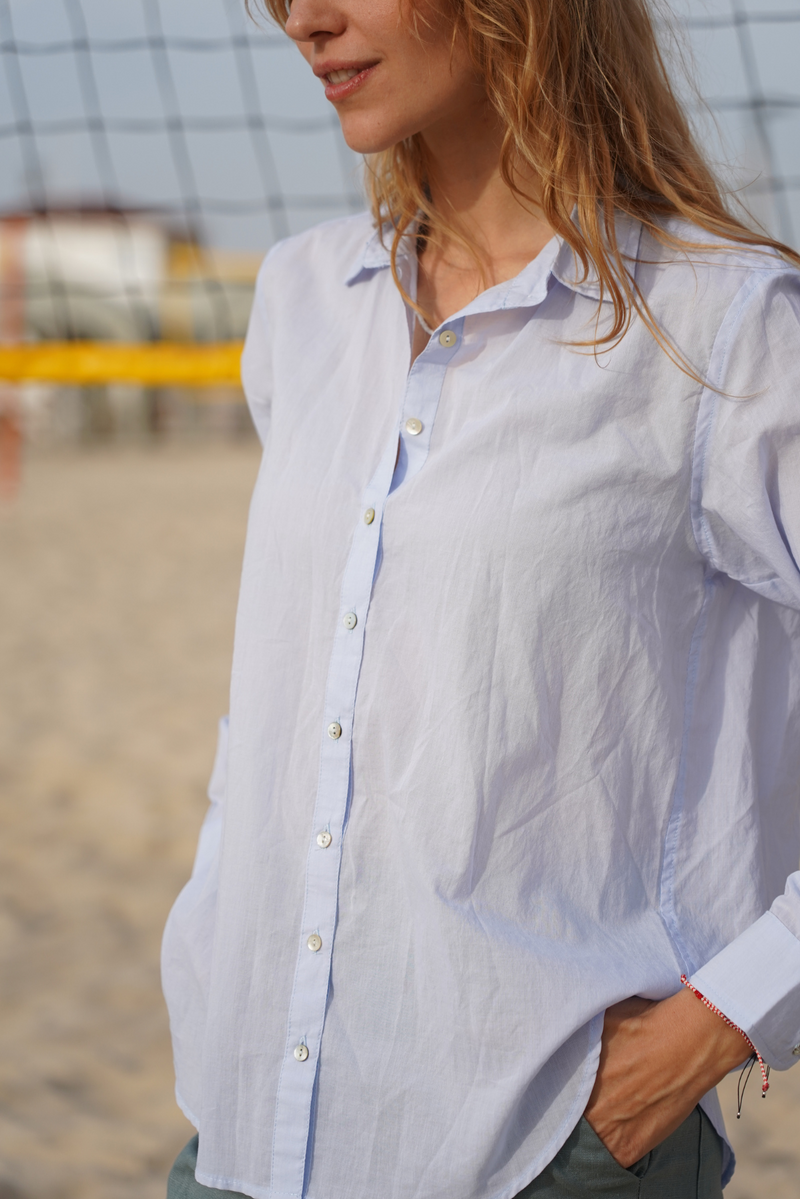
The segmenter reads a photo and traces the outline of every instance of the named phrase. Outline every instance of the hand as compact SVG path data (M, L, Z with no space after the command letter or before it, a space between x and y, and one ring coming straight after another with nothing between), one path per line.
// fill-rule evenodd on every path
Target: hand
M686 989L659 1003L636 997L618 1003L606 1010L598 1074L584 1116L618 1163L627 1169L673 1132L687 1118L700 1099L730 1071L750 1057L750 1050L744 1038Z

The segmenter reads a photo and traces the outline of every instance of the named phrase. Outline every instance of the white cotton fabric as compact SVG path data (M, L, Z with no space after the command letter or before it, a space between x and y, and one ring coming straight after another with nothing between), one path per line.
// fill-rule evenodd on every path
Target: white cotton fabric
M800 750L800 276L771 255L709 246L688 262L621 217L617 231L655 318L709 386L678 370L637 318L621 343L596 355L568 344L607 326L612 312L592 276L580 283L571 251L556 239L515 279L485 292L437 331L409 373L411 321L367 215L316 228L273 248L261 271L243 363L244 386L265 449L250 514L235 641L228 748L221 747L194 876L177 900L165 934L163 965L182 1109L200 1130L198 1181L261 1199L510 1199L549 1162L579 1119L594 1082L604 1008L633 993L659 999L678 991L683 971L737 1017L774 1067L789 1067L800 1038L800 879L798 866ZM407 246L400 267L413 293L416 258ZM706 1107L721 1129L714 1095Z

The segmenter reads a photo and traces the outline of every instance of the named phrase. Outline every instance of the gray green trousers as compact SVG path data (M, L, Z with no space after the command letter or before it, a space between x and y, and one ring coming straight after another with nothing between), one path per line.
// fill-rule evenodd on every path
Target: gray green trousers
M721 1199L722 1142L703 1112L698 1107L672 1135L627 1170L616 1162L586 1121L582 1119L554 1159L536 1179L519 1193L516 1199L590 1199L596 1195L612 1199ZM198 1140L196 1135L185 1147L175 1162L169 1177L166 1199L231 1199L240 1193L205 1187L195 1180Z

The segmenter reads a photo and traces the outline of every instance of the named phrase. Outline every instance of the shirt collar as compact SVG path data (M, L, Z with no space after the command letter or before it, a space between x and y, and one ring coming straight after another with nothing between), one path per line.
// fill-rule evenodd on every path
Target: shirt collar
M359 282L374 271L391 267L390 247L393 235L390 223L386 222L381 228L376 229L357 255L344 281L347 286ZM413 251L413 236L407 233L401 240L397 256L398 262L410 258Z
M582 268L571 247L560 238L560 249L553 270L553 275L564 286L582 295L595 300L601 300L601 290L600 281L594 264L590 262L585 280L581 278ZM631 274L635 276L635 265L638 257L642 228L642 224L638 219L618 210L615 214L615 228L617 244L623 258L632 264L629 268ZM612 302L606 287L602 292L603 302Z
M570 246L562 238L554 237L535 259L514 278L483 293L482 309L486 309L486 300L491 296L493 309L534 306L546 298L551 276L570 290L596 300L601 298L600 283L595 266L590 263L586 278L581 281L581 267ZM376 230L359 252L344 282L349 286L366 279L379 270L389 268L391 264L390 248L392 235L391 227L387 222L381 230ZM634 263L637 259L642 228L640 220L618 211L615 217L617 243L624 258ZM415 252L413 233L402 238L397 255L398 267L408 261ZM606 288L602 297L605 302L611 302ZM474 304L482 299L478 296Z

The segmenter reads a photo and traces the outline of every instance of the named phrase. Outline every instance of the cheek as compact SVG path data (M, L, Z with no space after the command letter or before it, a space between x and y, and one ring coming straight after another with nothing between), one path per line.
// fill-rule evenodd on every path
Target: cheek
M359 153L371 153L386 149L403 139L421 132L442 118L451 119L463 110L468 113L474 103L477 85L466 48L452 46L452 25L422 31L424 36L416 36L410 24L398 21L397 8L392 5L391 34L388 29L381 29L382 37L373 43L381 47L381 64L373 84L368 84L364 91L337 107L345 139L353 150ZM377 23L377 5L372 14L372 30Z

